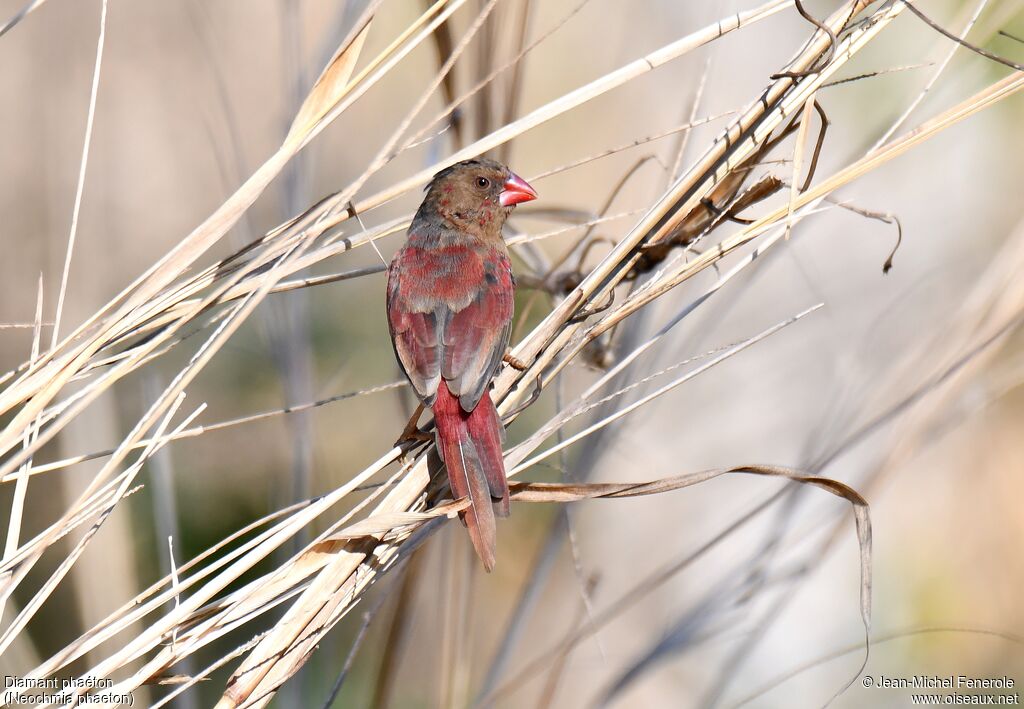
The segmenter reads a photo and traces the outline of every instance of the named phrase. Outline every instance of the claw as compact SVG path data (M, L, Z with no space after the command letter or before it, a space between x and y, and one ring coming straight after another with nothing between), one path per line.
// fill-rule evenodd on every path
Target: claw
M421 402L406 425L401 435L395 442L394 446L402 448L401 460L405 460L405 453L421 443L428 443L432 441L434 436L418 428L418 421L424 410L424 406ZM405 444L411 444L407 449Z

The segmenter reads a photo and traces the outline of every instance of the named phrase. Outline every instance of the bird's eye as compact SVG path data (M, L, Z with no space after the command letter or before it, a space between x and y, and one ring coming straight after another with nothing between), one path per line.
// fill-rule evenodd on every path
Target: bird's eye
M486 188L490 186L490 182L487 178L483 177L478 177L476 181L477 186L481 188Z

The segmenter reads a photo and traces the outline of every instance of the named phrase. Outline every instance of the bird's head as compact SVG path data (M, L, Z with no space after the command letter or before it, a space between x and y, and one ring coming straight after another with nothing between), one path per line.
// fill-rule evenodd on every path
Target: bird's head
M519 203L537 199L537 193L528 183L501 163L483 158L477 158L457 163L437 173L427 187L427 195L420 210L435 214L461 228L474 233L500 236L501 227L514 206Z

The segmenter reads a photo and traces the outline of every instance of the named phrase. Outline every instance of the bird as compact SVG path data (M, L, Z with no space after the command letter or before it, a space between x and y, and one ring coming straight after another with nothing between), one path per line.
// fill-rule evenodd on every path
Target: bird
M453 498L468 498L469 505L459 513L478 556L488 572L495 567L497 542L495 516L509 515L509 492L502 451L504 429L490 394L492 381L504 360L522 366L506 354L513 318L515 279L501 229L515 205L538 198L536 190L502 163L483 158L461 161L436 173L425 189L426 194L409 227L406 241L393 258L388 269L386 308L392 345L401 368L421 402L401 438L430 438L416 427L425 406L432 409L435 426L434 443L445 466Z

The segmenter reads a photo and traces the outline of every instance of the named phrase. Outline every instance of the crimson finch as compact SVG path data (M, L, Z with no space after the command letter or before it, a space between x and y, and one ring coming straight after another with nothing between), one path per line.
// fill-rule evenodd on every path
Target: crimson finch
M501 229L515 204L537 198L532 187L502 164L487 159L472 159L453 165L435 175L409 228L407 242L393 258L388 272L387 313L391 337L398 360L421 402L434 410L436 447L446 467L453 497L467 497L470 504L461 514L477 553L488 571L494 567L496 555L495 515L509 515L509 492L502 453L503 427L489 393L490 385L502 361L510 336L515 283Z

